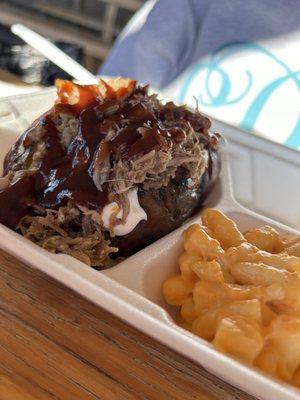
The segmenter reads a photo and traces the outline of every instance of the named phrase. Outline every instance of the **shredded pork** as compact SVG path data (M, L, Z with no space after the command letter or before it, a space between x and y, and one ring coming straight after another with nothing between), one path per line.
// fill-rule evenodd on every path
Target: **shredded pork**
M105 268L112 264L112 260L108 259L109 254L117 251L115 247L110 247L109 242L104 238L101 226L97 220L96 222L95 214L83 211L70 202L67 207L60 207L58 211L52 210L47 210L44 216L33 216L29 215L23 218L18 227L23 235L43 248L51 252L68 254L89 265L100 269Z
M179 143L173 142L171 147L167 150L156 149L142 155L127 160L122 157L118 157L114 159L107 158L100 164L94 163L93 176L94 183L100 191L104 183L108 182L111 191L119 194L125 193L134 186L141 184L145 190L152 188L156 189L167 186L172 178L176 176L176 170L180 167L186 168L190 175L190 179L195 185L199 182L208 164L207 153L204 148L208 143L208 130L210 126L210 120L199 113L194 113L188 110L184 107L179 107L170 102L165 105L160 102L156 95L148 95L139 91L128 100L133 105L142 103L148 111L155 113L161 120L162 128L166 129L173 128L181 128L186 135L186 139ZM108 142L114 138L126 125L126 119L121 121L112 128L104 140ZM139 128L146 130L151 128L146 126Z

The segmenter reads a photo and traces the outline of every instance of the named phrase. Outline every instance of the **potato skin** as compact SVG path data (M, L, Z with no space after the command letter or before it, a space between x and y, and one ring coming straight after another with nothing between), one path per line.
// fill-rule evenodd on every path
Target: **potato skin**
M203 202L211 187L219 175L221 165L220 154L214 150L208 150L210 153L210 163L198 185L192 188L188 187L184 179L179 178L171 180L168 186L157 189L146 190L139 188L138 194L140 205L145 211L148 217L147 221L143 220L137 226L131 233L123 236L118 236L110 238L111 244L119 248L116 257L126 257L133 254L179 227L200 209Z

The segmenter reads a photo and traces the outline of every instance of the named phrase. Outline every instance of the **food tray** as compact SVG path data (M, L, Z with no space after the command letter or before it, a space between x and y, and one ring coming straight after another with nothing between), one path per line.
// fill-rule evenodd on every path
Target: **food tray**
M162 281L177 269L177 257L182 249L181 234L187 225L200 221L200 212L186 223L187 224L110 269L102 272L97 271L69 256L51 254L4 226L0 225L0 247L26 263L46 273L117 316L180 353L185 355L215 375L250 394L264 400L288 400L300 398L300 391L278 380L272 379L259 370L249 367L216 351L211 344L199 338L175 324L172 317L172 310L164 301L162 295ZM216 185L206 200L206 205L217 208L225 213L236 222L241 230L253 228L267 223L275 227L279 232L291 234L300 234L296 229L300 227L300 205L298 201L300 189L300 157L298 153L214 120L214 130L221 132L226 136L228 143L223 152L223 166L221 175ZM56 93L52 90L47 90L39 93L8 98L0 100L0 162L2 166L4 156L17 137L29 124L35 118L51 107Z

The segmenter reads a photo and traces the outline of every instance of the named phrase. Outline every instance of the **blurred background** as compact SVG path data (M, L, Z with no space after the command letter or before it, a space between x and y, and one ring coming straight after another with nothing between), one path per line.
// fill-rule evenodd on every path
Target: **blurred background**
M146 0L14 0L0 0L0 79L3 83L0 87L0 96L17 93L26 89L26 85L39 85L48 86L52 85L55 77L68 78L68 75L10 32L10 25L16 23L22 23L51 40L70 56L79 62L95 74L104 59L107 55L115 39L134 13L144 4ZM12 87L19 84L19 88Z

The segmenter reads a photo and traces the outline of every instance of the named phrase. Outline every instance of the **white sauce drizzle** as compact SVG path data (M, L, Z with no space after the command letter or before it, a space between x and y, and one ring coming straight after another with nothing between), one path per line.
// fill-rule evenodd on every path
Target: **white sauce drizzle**
M137 192L137 188L130 190L127 195L130 204L129 209L129 213L125 223L116 225L113 229L113 233L117 236L123 236L129 233L137 226L139 222L143 220L147 220L147 215L143 208L139 204ZM119 211L116 216L121 219L123 215L123 211L115 201L106 205L103 209L102 214L102 218L103 224L105 228L109 229L111 215L119 209Z

